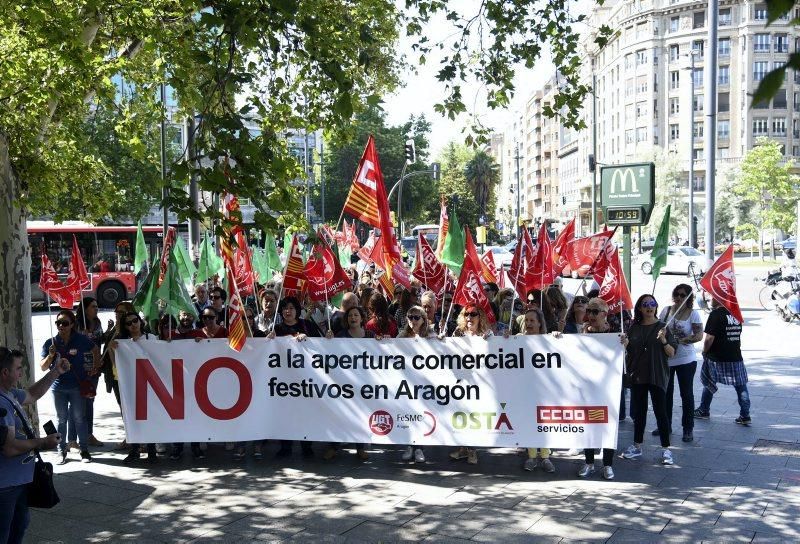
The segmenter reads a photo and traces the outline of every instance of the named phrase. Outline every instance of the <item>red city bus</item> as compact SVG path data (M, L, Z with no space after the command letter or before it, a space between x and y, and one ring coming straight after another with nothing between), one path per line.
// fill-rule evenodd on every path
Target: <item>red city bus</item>
M81 296L91 296L97 299L99 307L112 308L118 303L133 297L137 288L137 278L133 271L137 226L95 226L80 222L70 222L57 224L47 221L28 221L27 228L32 259L31 280L31 299L33 303L46 302L46 297L38 287L41 269L41 253L44 248L61 280L66 280L71 255L74 233L91 281L90 288L82 292ZM162 226L142 226L150 257L161 246Z

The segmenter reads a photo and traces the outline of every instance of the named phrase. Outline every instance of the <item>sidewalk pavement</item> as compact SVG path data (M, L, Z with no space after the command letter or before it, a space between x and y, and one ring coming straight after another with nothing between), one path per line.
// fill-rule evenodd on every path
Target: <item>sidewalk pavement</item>
M278 446L270 442L263 460L234 461L221 445L210 445L207 459L193 463L188 448L179 462L160 456L157 464L122 465L125 452L111 451L124 434L114 397L103 392L96 402L95 434L107 445L94 451L94 463L81 465L74 450L67 465L56 467L56 484L63 502L51 510L33 510L26 542L92 542L96 541L177 542L259 542L263 541L336 542L576 542L800 542L800 359L796 356L800 326L781 322L774 313L747 311L742 347L750 378L753 425L747 428L733 424L739 410L733 387L722 386L712 402L712 419L696 421L693 444L681 443L680 400L677 390L673 417L675 466L661 466L658 440L648 432L656 425L650 412L644 457L634 461L614 459L615 481L604 481L598 471L585 481L574 476L583 459L554 454L555 474L521 471L523 457L511 449L482 450L478 466L448 460L448 448L426 448L427 464L420 466L400 461L400 448L371 448L369 461L359 461L350 449L329 462L320 459L324 444L315 444L316 458L273 459ZM632 442L633 425L630 419L620 424L619 451ZM41 420L55 419L51 399L40 402ZM698 370L695 383L696 403L701 392ZM54 462L57 455L48 452L45 458Z

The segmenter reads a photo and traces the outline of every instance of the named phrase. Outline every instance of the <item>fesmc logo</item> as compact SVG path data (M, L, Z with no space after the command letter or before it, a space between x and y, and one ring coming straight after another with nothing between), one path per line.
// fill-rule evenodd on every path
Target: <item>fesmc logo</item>
M429 436L433 434L437 426L437 422L435 416L431 412L426 410L420 413L404 413L396 414L395 418L388 412L384 410L377 410L370 415L369 420L369 426L372 433L381 436L386 436L396 427L399 429L409 429L412 425L421 424L425 425L425 431L422 436Z
M452 415L451 422L453 429L457 431L467 431L480 430L496 432L503 434L513 434L513 427L507 414L502 410L499 414L496 412L463 412L459 411ZM500 403L501 409L505 411L506 403Z

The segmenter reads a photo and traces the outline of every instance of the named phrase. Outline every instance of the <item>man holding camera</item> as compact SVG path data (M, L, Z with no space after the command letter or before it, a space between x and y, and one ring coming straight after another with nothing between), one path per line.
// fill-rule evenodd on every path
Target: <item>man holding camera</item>
M23 356L21 352L0 346L0 430L4 434L0 439L0 541L12 544L21 543L29 521L29 515L27 503L27 486L32 481L35 457L32 450L53 449L60 442L60 436L56 432L43 438L28 439L24 429L27 424L20 418L24 417L22 406L34 403L45 394L56 379L69 370L71 364L65 359L61 359L45 376L26 391L15 387L22 378L22 364Z

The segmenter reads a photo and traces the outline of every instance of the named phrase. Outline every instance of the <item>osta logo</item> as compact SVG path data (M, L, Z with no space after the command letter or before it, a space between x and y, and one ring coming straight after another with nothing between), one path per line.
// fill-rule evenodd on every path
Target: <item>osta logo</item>
M374 411L369 418L369 426L372 433L381 436L387 435L392 431L394 424L393 417L386 411L382 410Z

